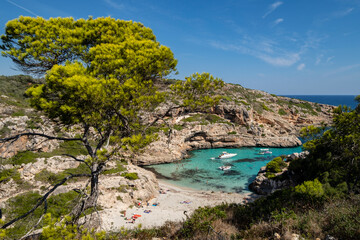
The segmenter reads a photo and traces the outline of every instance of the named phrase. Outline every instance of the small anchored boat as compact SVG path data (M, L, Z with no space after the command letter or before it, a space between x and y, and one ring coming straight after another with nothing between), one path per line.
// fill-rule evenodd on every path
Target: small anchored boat
M258 153L259 155L272 154L271 150L270 152L269 149L260 149L260 152Z
M220 166L219 169L224 171L232 169L231 168L231 166Z
M230 153L224 152L217 157L219 159L224 159L231 158L237 155L236 153Z

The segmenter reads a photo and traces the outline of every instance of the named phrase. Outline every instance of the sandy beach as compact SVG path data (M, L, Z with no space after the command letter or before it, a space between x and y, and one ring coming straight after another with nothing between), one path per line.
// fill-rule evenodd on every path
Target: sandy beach
M151 199L148 206L145 201L141 207L136 206L126 209L114 208L101 211L101 216L103 220L101 225L104 230L109 230L118 231L123 227L128 229L137 228L140 223L142 228L149 228L163 225L167 221L182 221L186 219L185 211L189 216L196 208L203 206L214 206L223 203L243 203L247 201L251 201L258 196L250 192L241 194L233 193L214 192L202 191L198 191L182 188L160 181L158 182L163 193L160 193L157 198ZM132 224L130 218L134 215L140 215ZM122 213L123 210L127 210L125 218Z

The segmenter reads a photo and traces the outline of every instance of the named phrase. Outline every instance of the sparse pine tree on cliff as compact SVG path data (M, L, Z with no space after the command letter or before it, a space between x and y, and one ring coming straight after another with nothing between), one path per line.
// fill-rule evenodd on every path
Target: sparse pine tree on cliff
M103 171L106 163L121 149L136 151L154 140L155 136L147 134L148 127L154 124L173 108L183 106L193 108L197 106L210 107L218 102L220 98L211 96L212 91L223 85L222 81L207 74L196 74L188 78L186 82L178 82L171 88L180 100L180 105L173 104L164 112L157 112L159 105L169 98L167 93L159 92L157 88L158 83L164 81L165 77L175 72L177 63L170 49L157 42L152 30L137 22L117 20L111 18L83 19L75 20L71 18L52 18L48 20L41 18L21 17L7 23L1 46L3 55L10 58L25 72L36 74L45 74L45 83L29 88L27 93L31 98L31 103L33 107L44 112L47 116L69 126L80 125L83 133L76 138L49 136L35 132L21 134L1 139L2 143L14 141L22 136L34 136L67 141L80 141L87 150L88 155L85 161L74 156L69 156L88 166L90 173L82 176L90 177L91 189L89 194L85 195L72 211L72 215L75 220L87 209L96 205L99 192L98 187L99 176ZM46 198L59 186L71 178L78 177L78 175L70 175L57 184L38 201L37 207L46 202ZM143 113L154 112L153 120L146 119ZM196 92L196 98L188 94L183 95L178 92ZM18 218L3 225L5 229ZM109 140L112 147L108 147Z

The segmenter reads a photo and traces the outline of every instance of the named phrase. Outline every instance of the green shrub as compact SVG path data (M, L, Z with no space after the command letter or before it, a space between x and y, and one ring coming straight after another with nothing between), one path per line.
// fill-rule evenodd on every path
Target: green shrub
M196 114L194 115L183 119L180 121L187 122L196 122L203 121L203 116L200 114Z
M11 179L12 179L17 182L21 180L20 177L20 173L16 170L18 169L5 169L0 172L0 183L3 182L7 182Z
M70 175L81 174L90 174L90 170L85 164L81 163L77 168L73 168L67 169L59 173L53 173L45 169L44 169L40 172L36 174L35 175L35 180L40 181L47 183L53 184L61 180ZM76 180L72 179L68 181L74 181Z
M117 164L115 168L109 169L104 171L103 174L107 175L108 174L114 174L122 172L126 170L126 169L123 165L125 164L122 162L117 162Z
M285 115L287 115L287 112L283 109L282 108L278 110L278 114L282 116Z
M37 153L30 151L22 151L24 152L19 152L11 158L10 158L9 162L15 165L19 165L23 164L32 163L36 162L36 158L38 158L40 157L39 153Z
M173 124L173 128L178 131L180 131L184 129L184 126L175 124L174 126Z
M238 133L236 131L232 131L227 133L229 135L236 135Z
M1 129L0 130L0 137L4 137L9 134L11 133L11 131L9 127L10 126L14 125L14 123L10 122L5 122L5 123Z
M337 238L338 239L359 239L360 230L359 226L360 220L360 201L359 194L355 196L348 197L344 202L344 199L339 200L326 206L324 210L322 225L324 230L327 230L328 234Z
M283 168L287 166L286 164L281 157L277 157L272 160L266 165L266 172L273 173L277 173L281 172Z
M26 114L25 110L24 109L21 109L17 110L18 111L12 113L11 116L14 117L25 116Z
M249 106L250 104L242 100L238 101L244 105Z
M229 122L222 118L216 115L212 114L209 114L205 116L205 120L209 121L211 124L218 123L223 123L230 124Z
M201 207L196 210L195 211L191 217L191 218L186 221L183 225L183 227L180 231L180 239L200 239L195 235L199 234L203 234L208 232L206 231L209 231L209 227L214 221L218 219L222 219L226 217L226 214L224 210L225 206L226 205L220 205L222 206L217 206L212 208L208 207Z
M265 111L272 111L263 103L262 102L262 106Z
M71 222L71 218L68 216L65 217L65 221L60 221L60 219L52 218L50 212L44 216L44 226L42 230L41 239L61 240L66 239L99 240L107 239L105 237L106 233L103 231L97 233L93 230L89 230L83 226L79 226L75 224L68 224Z
M233 99L229 96L222 96L222 99L229 102L233 101Z
M265 174L265 178L266 177L269 179L277 177L276 176L274 173L270 172L266 172Z
M138 179L138 174L136 173L126 173L122 174L122 176L130 180L134 180Z
M196 114L194 115L189 117L181 120L184 122L199 122L200 125L207 125L208 123L212 124L217 123L224 123L229 125L233 125L231 123L224 119L214 114L205 114L207 115L201 114Z
M314 198L319 198L323 196L324 195L324 191L323 186L319 180L317 179L313 180L315 181L306 181L302 184L295 187L295 192L307 196L305 197Z
M37 129L39 128L41 123L43 122L41 118L38 116L34 116L36 117L32 117L30 120L26 121L27 127L28 128L33 129Z
M56 174L47 170L48 169L44 169L38 173L36 173L34 179L37 181L39 181L52 184L53 183L57 182L57 181L61 180L60 175L61 174Z

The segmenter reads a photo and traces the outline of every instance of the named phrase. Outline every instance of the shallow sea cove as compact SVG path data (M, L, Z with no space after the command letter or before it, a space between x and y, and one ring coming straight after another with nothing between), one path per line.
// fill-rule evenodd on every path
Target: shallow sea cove
M153 165L146 167L156 172L159 178L167 182L181 187L185 187L200 190L214 191L237 192L248 192L248 186L255 178L260 168L266 164L275 157L282 155L287 155L296 152L302 152L301 147L289 148L267 148L270 153L260 154L264 148L252 147L247 148L231 149L220 148L216 149L210 149L196 150L191 152L191 158L182 160L175 163ZM225 159L214 159L224 151L231 153L236 153L237 155L231 158ZM232 166L229 170L224 171L218 168L222 166Z
M289 148L268 148L273 153L261 155L258 154L262 148L250 147L251 148L229 149L207 149L192 151L192 157L175 163L148 166L147 168L152 170L157 173L158 178L175 185L199 190L221 191L230 192L248 192L248 186L255 178L260 168L265 165L274 158L281 155L287 155L296 152L302 152L301 147ZM315 102L333 105L346 105L355 108L357 103L354 99L356 95L287 95L287 97L295 98ZM227 159L212 159L220 155L224 151L231 153L238 153L235 157ZM229 170L223 171L218 168L221 166L232 166Z

